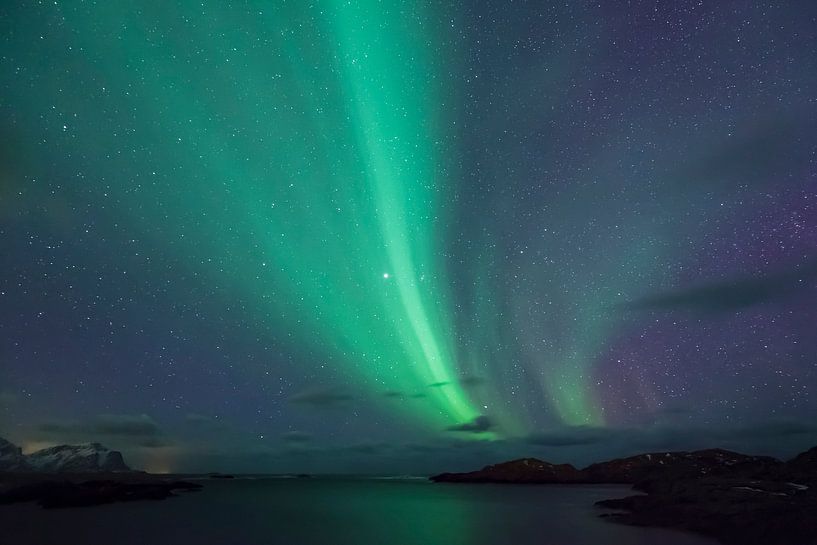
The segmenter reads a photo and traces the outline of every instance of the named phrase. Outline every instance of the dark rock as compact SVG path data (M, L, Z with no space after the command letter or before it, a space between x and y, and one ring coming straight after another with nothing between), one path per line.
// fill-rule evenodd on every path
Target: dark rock
M446 473L430 477L434 482L507 482L530 483L583 483L638 484L640 488L651 488L653 481L659 483L669 479L690 478L726 474L748 477L765 477L782 468L783 463L773 458L750 456L719 449L711 449L691 452L668 452L650 453L593 464L579 471L570 464L556 465L532 458L528 458L487 466L481 470L465 473Z
M547 483L573 483L582 482L583 478L582 473L570 464L553 464L533 458L524 458L494 465L485 466L482 470L465 473L445 473L433 476L429 479L435 482L482 483L515 483L524 484Z
M800 454L785 464L784 475L787 480L817 488L817 447L813 448Z
M667 483L660 492L597 502L598 506L627 512L604 515L611 520L629 525L666 527L697 532L717 539L724 543L747 545L801 545L817 543L817 495L812 490L773 481L759 481L711 477L705 477Z
M650 488L652 482L728 474L756 478L767 477L784 465L780 461L770 457L750 456L722 449L709 449L689 452L661 452L645 454L593 464L582 470L588 482L634 484L640 489Z
M624 512L603 514L608 520L637 526L659 526L691 531L713 537L728 545L817 545L817 446L785 463L771 457L751 456L720 449L680 452L650 453L593 464L579 471L568 465L555 465L535 459L525 459L494 465L469 473L447 473L431 477L434 482L477 483L613 483L633 484L633 488L648 493L629 497L600 501L597 506Z
M634 487L649 494L599 502L598 506L627 511L607 516L612 520L631 525L668 527L693 531L716 538L726 544L801 545L817 543L817 472L817 448L803 453L786 463L768 457L752 457L726 451L699 451L695 459L669 466L663 470L652 470L638 476Z
M19 447L0 437L0 471L27 471L31 469L22 453L22 451Z
M144 500L161 500L175 495L174 491L183 490L191 491L200 489L202 485L183 481L167 481L162 479L144 480L137 481L93 480L81 482L74 482L70 480L42 480L20 485L0 493L0 504L35 501L44 508L56 508L89 506L120 502Z

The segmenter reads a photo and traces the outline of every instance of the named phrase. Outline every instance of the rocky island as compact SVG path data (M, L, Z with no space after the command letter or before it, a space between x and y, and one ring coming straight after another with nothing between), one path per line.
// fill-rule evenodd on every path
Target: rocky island
M160 476L132 470L126 465L120 452L107 449L98 442L80 445L59 445L24 455L19 447L0 437L0 505L5 504L32 501L45 508L77 507L138 500L159 500L174 496L176 491L188 491L200 489L201 485L184 481L173 477Z
M631 484L639 494L619 499L602 500L596 505L616 511L600 515L611 521L638 526L658 526L692 531L715 538L728 545L804 545L817 543L817 446L787 462L764 456L751 456L720 449L685 452L656 452L602 462L580 469L568 464L553 464L532 458L528 458L487 466L480 470L466 473L445 473L431 477L434 482L463 483L557 484Z

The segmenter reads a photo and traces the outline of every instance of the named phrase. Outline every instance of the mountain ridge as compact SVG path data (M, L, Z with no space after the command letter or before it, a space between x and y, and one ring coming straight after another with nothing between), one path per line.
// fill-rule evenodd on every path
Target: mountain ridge
M124 461L121 452L109 449L101 444L96 442L73 445L58 445L42 449L29 454L23 454L21 448L0 437L0 471L11 472L73 473L102 472L128 472L132 471Z
M650 479L654 474L672 472L676 477L690 478L706 475L710 476L728 474L734 476L764 478L777 478L788 472L794 472L797 467L817 459L817 447L786 462L767 456L754 456L718 448L689 451L661 451L646 453L594 463L579 469L570 464L555 464L534 458L523 458L486 466L476 471L456 473L443 473L429 477L435 482L506 483L533 484L588 483L633 484Z

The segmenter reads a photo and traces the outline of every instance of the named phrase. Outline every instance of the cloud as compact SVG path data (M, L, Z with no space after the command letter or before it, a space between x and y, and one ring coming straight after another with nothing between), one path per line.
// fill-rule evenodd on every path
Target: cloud
M598 428L589 426L557 427L526 437L494 438L474 431L482 427L472 421L464 426L469 433L437 433L402 438L407 442L386 442L370 437L349 437L338 444L318 435L298 443L309 435L291 431L291 441L260 446L258 441L224 441L220 435L217 442L174 445L174 471L195 472L217 471L228 472L417 474L425 475L447 471L461 471L480 468L488 464L525 457L534 457L554 463L570 463L582 468L591 463L643 453L720 447L750 454L765 454L787 459L817 444L817 424L795 420L759 421L740 426L728 422L691 425L677 425L658 423L627 427ZM149 467L150 456L165 456L142 449L133 449L133 454L124 451L129 463L137 456L143 456L143 467Z
M101 414L86 422L47 422L40 425L37 429L42 432L54 435L61 434L72 435L139 437L155 437L161 435L161 431L157 423L149 416L145 414L130 415L126 414Z
M744 127L722 145L715 148L707 153L699 160L683 171L678 180L686 191L697 185L706 185L708 191L730 188L736 186L759 185L764 186L779 183L781 173L786 172L793 165L801 165L807 163L809 159L798 142L809 135L811 128L800 120L776 118L772 121L760 123L753 127Z
M359 453L364 454L377 454L382 452L388 449L389 445L385 443L379 442L362 442L355 444L348 447L348 450Z
M197 413L189 413L185 415L185 421L190 424L193 424L197 425L201 424L208 425L214 421L211 417Z
M486 432L493 428L493 423L489 416L481 415L476 417L473 421L457 425L451 426L445 429L448 431L478 433Z
M163 448L175 445L176 443L165 437L158 436L156 437L152 437L138 438L133 441L134 446L145 448Z
M718 447L753 453L760 452L785 456L782 452L788 451L793 452L806 445L811 446L817 439L817 424L785 419L760 421L744 425L730 425L726 424L702 425L657 424L644 428L623 428L607 430L608 435L604 441L605 445L616 443L626 447L634 453L652 450L689 450Z
M404 398L417 399L426 398L427 394L423 392L412 393L408 393L396 390L389 390L382 393L385 398L398 399L406 399Z
M625 304L627 308L638 310L686 310L704 313L714 313L733 312L748 307L789 296L796 291L811 286L805 281L817 278L817 260L812 260L803 265L786 270L773 272L758 276L738 277L723 281L714 282L693 287L651 295Z
M471 375L466 375L459 379L460 384L465 387L478 387L484 384L486 381L485 379L479 376Z
M444 382L437 382L429 384L429 387L434 388L438 388L446 386L450 384L450 382L446 381L442 381Z
M41 437L52 443L75 443L93 441L97 441L105 443L113 442L114 444L148 448L155 448L168 446L172 443L159 426L148 414L100 414L86 421L58 421L44 422L35 428L35 432Z
M735 428L732 432L733 437L789 437L799 435L817 435L817 425L810 422L797 421L793 420L771 420Z
M92 424L92 431L104 435L143 436L158 436L161 432L158 425L150 416L143 414L137 415L99 415Z
M553 447L584 445L588 445L603 442L609 439L610 432L602 428L586 426L578 426L553 430L529 435L526 439L527 443L534 445Z
M297 393L289 398L289 402L294 404L311 406L317 408L333 408L344 404L354 399L352 395L336 387L326 387L324 388L313 388Z
M301 444L306 443L312 441L313 437L312 435L304 432L296 431L290 431L281 435L283 440L289 443L296 443Z
M229 427L226 423L217 417L212 417L197 413L187 413L184 420L189 427L202 431L205 430L223 430Z

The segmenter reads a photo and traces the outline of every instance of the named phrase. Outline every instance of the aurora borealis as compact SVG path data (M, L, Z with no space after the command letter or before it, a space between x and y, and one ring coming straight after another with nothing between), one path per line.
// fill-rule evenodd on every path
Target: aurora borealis
M414 455L478 456L542 449L553 459L594 458L602 441L620 450L675 441L682 446L712 440L767 449L809 446L817 437L806 417L817 414L817 269L817 131L817 8L806 1L796 7L769 2L476 3L443 7L434 3L323 0L306 2L17 2L0 8L3 37L0 70L2 140L0 190L0 433L26 445L101 437L155 468L178 469L196 458L260 470L281 468L307 456L315 468L395 467Z

